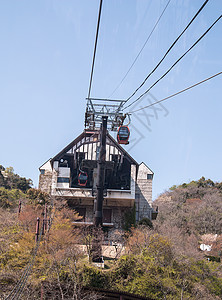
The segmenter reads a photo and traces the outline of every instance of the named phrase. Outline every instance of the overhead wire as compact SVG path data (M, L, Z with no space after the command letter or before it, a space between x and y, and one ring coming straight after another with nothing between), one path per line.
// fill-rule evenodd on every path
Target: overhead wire
M162 99L148 105L141 108L137 109L133 111L130 111L129 114L132 114L145 109L150 107L167 100L186 91L195 87L218 76L222 74L222 70L221 72L217 73L216 74L201 81L186 88L180 91L173 94Z
M139 100L146 94L161 80L172 70L175 66L185 55L191 51L193 47L197 45L200 41L213 27L222 17L222 15L220 15L214 22L200 37L178 60L165 72L162 76L143 93L136 99L127 106L122 109L124 110L131 106L136 102Z
M100 24L101 15L102 5L103 0L100 0L99 12L98 17L97 24L96 35L94 47L93 58L91 71L89 87L88 94L88 98L90 98L91 89L92 85L92 82L94 70L95 59L96 55L97 45L99 30Z
M189 27L200 13L203 9L209 0L206 0L194 16L188 24L180 34L171 45L166 52L162 58L154 68L147 76L137 89L126 99L125 103L129 101L137 92L145 83L148 79L156 70L164 60L169 53L175 45L177 42Z
M110 95L109 98L111 97L122 84L125 79L133 67L140 55L145 47L147 43L151 37L153 33L160 21L169 4L172 1L170 0L169 0L163 10L161 14L157 20L154 26L146 40L136 57L128 70L120 82Z

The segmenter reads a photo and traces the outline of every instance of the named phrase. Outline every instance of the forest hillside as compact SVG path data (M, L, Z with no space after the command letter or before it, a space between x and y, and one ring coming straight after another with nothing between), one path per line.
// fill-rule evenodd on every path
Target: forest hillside
M222 232L222 184L201 178L200 180L173 187L155 200L154 207L158 208L158 217L152 223L145 219L139 224L132 222L131 227L128 231L119 233L118 245L122 245L116 252L115 257L104 257L105 266L102 270L91 263L90 255L96 232L92 227L76 227L73 222L80 218L77 213L69 208L64 201L52 198L47 194L31 187L31 181L14 174L13 169L6 169L1 165L0 185L0 299L110 299L102 295L102 291L118 291L146 299L204 299L209 300L222 299L221 236ZM200 251L200 244L211 246L211 251ZM40 234L36 237L36 225L39 217ZM104 231L101 227L99 234L104 235ZM46 204L48 208L46 220L45 215ZM22 185L18 184L22 180Z

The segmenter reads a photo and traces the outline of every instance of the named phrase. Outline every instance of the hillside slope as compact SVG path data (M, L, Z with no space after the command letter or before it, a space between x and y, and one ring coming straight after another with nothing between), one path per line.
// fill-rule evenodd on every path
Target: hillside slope
M125 248L125 253L113 259L105 258L105 269L98 269L88 259L95 236L99 234L91 227L75 227L72 222L78 220L78 214L67 207L65 203L51 198L46 194L34 189L29 189L25 192L8 188L0 188L8 197L6 206L0 195L0 290L0 298L4 299L14 290L21 299L94 299L102 299L96 291L103 289L130 293L157 300L162 299L202 299L209 300L222 299L222 271L220 262L208 260L204 252L199 250L199 245L204 234L221 236L221 194L220 185L202 179L200 181L173 188L159 197L154 204L159 206L159 214L157 220L153 222L153 228L142 225L132 228L120 238ZM44 227L43 214L46 204L48 205L47 224L45 233L37 243L35 234L36 218L40 216L40 228ZM18 204L21 199L23 204L22 211L18 214ZM88 250L88 256L81 246L85 245ZM104 232L100 229L100 235L103 236ZM17 196L9 197L10 193ZM221 254L217 253L219 258Z

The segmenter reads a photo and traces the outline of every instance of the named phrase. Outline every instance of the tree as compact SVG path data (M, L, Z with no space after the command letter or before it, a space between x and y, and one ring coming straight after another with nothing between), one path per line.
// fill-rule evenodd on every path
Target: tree
M26 194L30 201L30 203L34 204L35 205L39 204L41 205L45 205L45 203L49 203L50 202L50 198L49 194L40 190L40 189L31 188L27 190Z
M7 209L8 208L12 209L16 207L18 205L19 201L20 200L24 200L26 197L26 195L21 191L17 189L13 189L9 190L3 187L0 187L0 207Z
M206 180L202 177L200 180L191 182L185 187L180 186L172 190L165 193L153 203L159 207L159 213L155 224L163 225L170 222L171 226L175 226L181 229L185 233L192 234L216 233L221 234L222 232L222 216L220 212L222 211L222 195L220 189L216 187L217 185L210 180Z
M21 177L17 174L14 173L14 171L13 167L9 167L5 168L1 165L0 166L0 186L2 186L6 188L7 189L18 189L24 192L31 188L32 184L33 184L31 179L26 179L25 177Z
M80 243L84 245L85 245L88 256L90 262L92 262L94 258L101 258L102 254L101 251L102 247L102 243L104 239L104 234L102 228L100 227L95 228L94 226L89 226L85 225L87 226L82 226L82 228L80 228L79 233L81 238Z
M0 187L4 187L5 186L4 177L1 171L3 170L4 172L4 168L1 164L0 166Z

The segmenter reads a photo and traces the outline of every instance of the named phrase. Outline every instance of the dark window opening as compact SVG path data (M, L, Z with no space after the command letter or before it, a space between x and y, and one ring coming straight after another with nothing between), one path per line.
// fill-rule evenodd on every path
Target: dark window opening
M97 167L97 161L91 160L85 160L86 153L82 152L77 152L74 154L66 153L59 158L59 167L66 167L70 168L70 180L69 180L71 188L88 188L92 189L96 183L94 182L96 179L93 175L94 171ZM124 156L121 160L121 155L112 154L112 164L107 165L105 172L105 184L104 188L107 189L126 190L130 190L131 178L131 164L129 160ZM87 182L85 186L80 186L78 180L80 172L86 172L88 177L87 178ZM58 179L58 182L69 182L62 179Z
M111 223L112 217L112 209L103 209L103 223Z
M82 160L85 159L85 153L83 152L76 152L76 159L80 164Z
M85 186L80 186L79 183L79 174L81 173L79 169L78 167L78 169L74 169L71 173L71 187L74 188L92 188L93 184L93 168L84 168L80 170L86 173L87 173L87 182Z
M83 166L82 162L85 158L85 153L83 152L76 152L75 163L75 169L74 167L72 171L71 169L71 187L74 188L89 188L91 185L91 173L89 169L83 168ZM86 185L83 186L79 185L79 175L83 172L87 174L87 181Z
M67 177L58 177L57 179L57 183L69 183L69 178Z
M105 187L108 189L130 190L131 168L131 165L129 161L125 158L123 158L122 164L121 161L120 156L116 155L112 155L112 161L114 162L114 166L113 169L108 169L106 170L105 183Z
M59 161L58 159L59 165L57 166L62 167L69 168L71 169L73 165L73 155L67 154L65 154L61 157L60 157Z
M66 167L67 169L68 165L68 160L61 158L59 161L59 167Z
M153 179L153 174L147 174L147 179Z
M40 174L44 175L45 174L45 170L43 168L41 171L40 169Z

